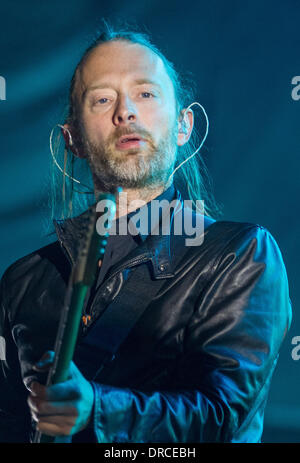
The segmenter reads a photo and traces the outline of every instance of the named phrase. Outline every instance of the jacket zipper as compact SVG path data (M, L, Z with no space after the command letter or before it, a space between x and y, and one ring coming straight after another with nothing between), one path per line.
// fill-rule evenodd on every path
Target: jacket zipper
M146 262L151 259L150 258L149 254L142 256L133 259L124 264L116 269L109 277L105 282L106 284L110 282L116 274L120 273L121 272L125 269L134 267L134 266L144 262ZM92 317L92 315L96 297L100 289L100 286L95 293L93 299L89 308L87 306L86 308L83 315L83 324L82 328L84 334L86 331L94 321L96 317Z
M140 263L146 262L151 259L150 252L141 256L132 259L125 263L121 266L116 269L109 277L106 283L110 281L116 274L122 271L127 268L131 268L136 265ZM97 294L100 288L94 294L93 302L92 300L90 307L84 307L84 312L82 315L82 319L81 327L82 333L83 335L94 321L95 317L92 318L91 314L94 307L94 303ZM74 266L75 262L73 259L71 254L65 245L60 239L61 246L65 251L67 255L72 266ZM100 267L97 272L97 276L100 269ZM88 300L87 303L88 305Z

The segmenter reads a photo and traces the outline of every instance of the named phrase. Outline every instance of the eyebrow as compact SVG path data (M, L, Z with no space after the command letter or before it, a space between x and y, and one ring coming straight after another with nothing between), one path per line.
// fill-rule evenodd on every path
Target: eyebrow
M150 79L140 78L142 79L137 79L133 82L137 85L149 84L154 85L160 87L162 86L159 83L154 81Z
M86 89L85 90L82 95L82 99L85 99L86 95L92 91L94 90L107 88L111 88L111 83L105 82L102 83L94 86L92 86ZM135 79L134 82L135 85L139 85L148 84L153 85L157 87L161 88L161 85L158 83L150 79L142 78L138 79Z

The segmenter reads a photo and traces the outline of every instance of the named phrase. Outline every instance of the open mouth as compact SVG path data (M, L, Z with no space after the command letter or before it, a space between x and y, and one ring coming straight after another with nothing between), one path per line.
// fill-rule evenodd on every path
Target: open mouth
M128 149L141 147L145 142L145 140L136 134L132 134L128 135L125 135L119 138L119 139L116 144L117 149Z

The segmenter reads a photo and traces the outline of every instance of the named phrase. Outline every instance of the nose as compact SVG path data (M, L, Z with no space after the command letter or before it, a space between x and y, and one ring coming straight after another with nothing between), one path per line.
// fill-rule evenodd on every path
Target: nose
M113 116L113 121L114 125L118 126L119 125L127 125L128 123L132 123L136 122L137 116L137 112L135 106L132 102L129 97L125 96L120 97L120 98L117 106Z

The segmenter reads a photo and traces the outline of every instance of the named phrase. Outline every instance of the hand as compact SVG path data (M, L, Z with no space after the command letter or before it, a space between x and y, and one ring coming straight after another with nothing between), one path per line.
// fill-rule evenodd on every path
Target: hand
M61 436L72 435L84 429L88 424L91 417L94 400L94 392L92 386L82 375L74 363L71 362L68 380L48 387L34 381L29 385L30 394L28 398L28 403L32 417L37 422L37 430L45 434L52 436ZM48 351L34 367L35 371L45 371L49 369L54 359L54 352Z

